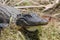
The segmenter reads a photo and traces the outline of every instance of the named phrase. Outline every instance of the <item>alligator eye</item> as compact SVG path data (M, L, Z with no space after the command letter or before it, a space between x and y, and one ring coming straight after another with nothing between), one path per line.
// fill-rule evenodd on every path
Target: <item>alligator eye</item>
M21 16L21 14L16 15L19 16Z
M21 15L22 14L18 14L17 17L20 17Z

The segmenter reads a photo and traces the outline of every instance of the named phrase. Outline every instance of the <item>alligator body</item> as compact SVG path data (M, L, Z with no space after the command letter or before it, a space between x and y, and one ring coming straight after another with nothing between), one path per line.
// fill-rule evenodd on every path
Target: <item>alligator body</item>
M18 10L14 8L13 7L0 5L0 23L2 19L3 23L5 23L9 24L11 16L13 18L12 21L13 22L20 26L24 25L25 26L33 26L40 25L44 25L48 23L48 20L44 19L40 17L36 14L35 13L23 14Z

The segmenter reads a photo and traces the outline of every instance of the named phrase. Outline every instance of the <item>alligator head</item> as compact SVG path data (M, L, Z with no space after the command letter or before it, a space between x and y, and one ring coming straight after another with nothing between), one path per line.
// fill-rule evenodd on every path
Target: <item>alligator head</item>
M20 15L20 13L17 17L16 24L19 26L33 26L44 25L48 24L48 20L42 18L38 16L38 15L34 13L29 13L31 14L24 14Z

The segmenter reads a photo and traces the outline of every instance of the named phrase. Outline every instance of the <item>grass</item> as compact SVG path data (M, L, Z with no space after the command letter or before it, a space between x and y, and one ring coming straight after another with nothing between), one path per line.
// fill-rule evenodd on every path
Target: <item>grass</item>
M33 30L38 29L39 31L39 35L38 33L40 40L60 40L60 34L59 27L55 27L54 25L50 25L49 27L43 26L41 26L29 28L29 30L31 30L35 29ZM10 29L12 28L7 27L9 28L5 28L3 32L2 30L2 36L0 38L2 40L23 40L23 39L20 35L18 30L15 29L17 28Z

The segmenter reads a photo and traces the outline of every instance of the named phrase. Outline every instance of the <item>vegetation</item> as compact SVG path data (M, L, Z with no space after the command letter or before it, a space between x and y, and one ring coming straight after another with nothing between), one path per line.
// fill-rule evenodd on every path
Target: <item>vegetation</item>
M48 16L49 19L49 16L52 17L51 19L47 25L44 25L44 26L36 26L31 28L27 28L28 30L32 31L32 30L38 29L39 33L37 34L39 37L40 40L60 40L60 17L59 16L60 16L60 9L59 8L60 8L59 6L60 6L60 3L59 4L60 0L54 0L54 1L52 0L51 2L50 0L23 0L21 1L21 0L6 0L4 1L4 0L0 1L0 4L2 4L2 5L8 5L8 6L11 6L20 10L21 10L22 13L29 13L29 12L34 12L36 13L42 17L42 16ZM16 26L15 24L11 24L11 26L8 27L8 28L6 28L4 30L3 29L1 34L3 35L0 37L0 40L25 40L25 38L23 34L21 34L21 32L18 31L19 27ZM55 1L55 2L54 1Z

